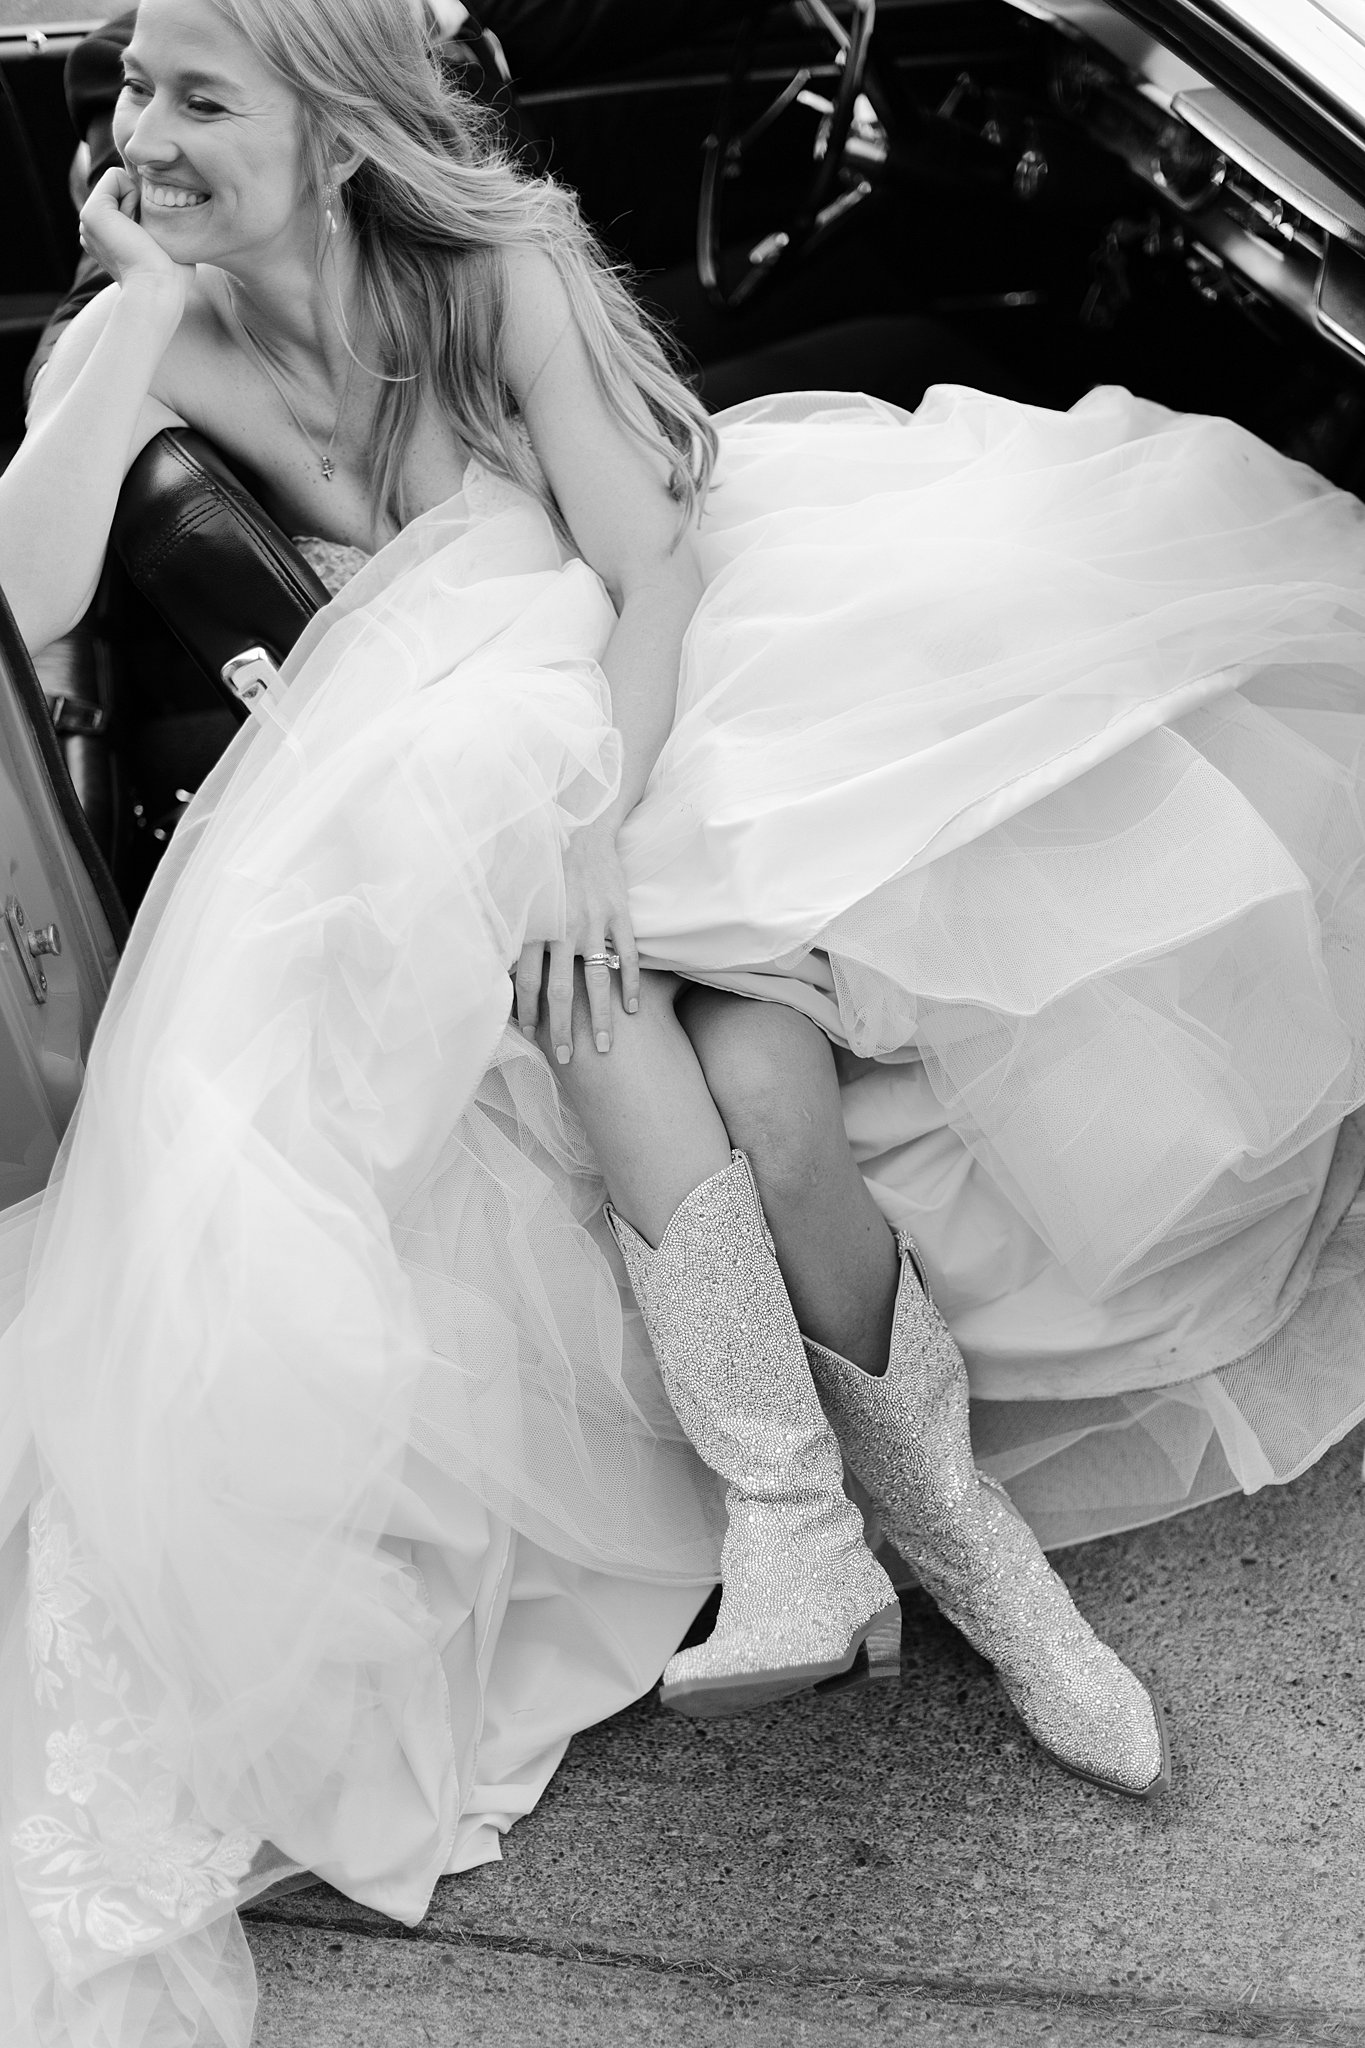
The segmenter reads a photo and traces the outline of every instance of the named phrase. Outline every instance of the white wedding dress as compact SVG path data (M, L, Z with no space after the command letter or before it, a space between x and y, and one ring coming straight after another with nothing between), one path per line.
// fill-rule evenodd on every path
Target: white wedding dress
M610 800L618 763L598 661L614 619L604 591L526 495L474 468L460 493L369 561L317 620L184 820L133 933L52 1187L0 1236L0 1725L4 1728L2 2037L22 2048L245 2044L255 1994L236 1907L298 1869L414 1922L439 1876L496 1856L499 1833L536 1802L571 1735L649 1688L715 1574L720 1499L673 1423L600 1218L601 1185L543 1061L508 1024L512 959L559 908L564 835ZM702 539L707 589L685 648L676 725L621 841L646 958L813 1014L842 1049L849 1135L887 1216L913 1229L973 1373L979 1449L1052 1542L1122 1526L1298 1471L1365 1412L1362 1061L1365 1020L1365 508L1237 429L1098 391L1066 416L940 387L912 418L874 401L815 393L729 413Z

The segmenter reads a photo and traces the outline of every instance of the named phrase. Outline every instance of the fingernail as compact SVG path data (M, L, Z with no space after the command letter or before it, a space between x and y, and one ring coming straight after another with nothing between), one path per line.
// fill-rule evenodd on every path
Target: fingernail
M556 1047L556 1056L557 1060L560 1064L564 1064L568 1063L571 1057L571 1046L561 1044Z
M602 1031L596 1034L595 1040L596 1048L599 1053L609 1053L611 1041L608 1032Z
M632 997L626 1004L627 1013L633 1015L637 1013L638 1009L638 999Z
M535 1028L530 1025L521 1025L522 1036L531 1041L534 1041L536 1035Z

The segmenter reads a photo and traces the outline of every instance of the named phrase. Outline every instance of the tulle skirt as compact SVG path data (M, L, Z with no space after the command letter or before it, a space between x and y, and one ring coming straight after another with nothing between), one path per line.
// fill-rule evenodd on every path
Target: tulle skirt
M319 617L178 832L120 971L52 1186L0 1229L0 1578L6 2039L99 2048L247 2040L251 1968L232 1909L283 1875L309 1868L399 1919L420 1918L437 1876L496 1854L498 1833L535 1802L571 1734L649 1687L716 1572L721 1503L672 1419L600 1219L601 1183L543 1062L508 1026L511 966L523 937L560 916L562 845L610 800L619 764L598 662L613 622L606 594L527 498L475 469L460 496L408 529ZM1110 391L1061 416L942 388L914 416L835 394L766 401L728 415L702 542L707 589L686 644L675 727L622 840L638 934L654 963L808 1011L840 1047L849 1137L885 1213L913 1228L972 1371L978 1446L1051 1541L1123 1525L1299 1470L1362 1413L1361 1020L1360 750L1365 724L1365 510L1225 422L1183 419Z
M1365 508L1226 421L1178 416L1117 390L1097 390L1065 416L940 386L908 423L889 406L824 393L760 400L727 414L705 545L709 586L687 646L676 726L625 837L639 929L660 959L688 974L803 1007L844 1050L846 1126L872 1190L891 1220L915 1233L972 1375L977 1448L1050 1545L1081 1539L1298 1473L1364 1414L1365 1221L1348 1213L1361 1182L1365 929L1361 779L1365 721Z

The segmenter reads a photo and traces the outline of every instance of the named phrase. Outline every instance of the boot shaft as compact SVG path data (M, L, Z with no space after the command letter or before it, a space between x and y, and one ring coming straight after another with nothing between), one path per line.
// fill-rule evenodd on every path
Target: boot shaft
M675 1212L658 1247L653 1249L609 1204L606 1213L635 1293L671 1404L685 1432L707 1464L750 1498L827 1512L833 1495L848 1508L842 1485L843 1461L816 1394L804 1348L767 1229L749 1160L736 1151L729 1167L694 1189Z

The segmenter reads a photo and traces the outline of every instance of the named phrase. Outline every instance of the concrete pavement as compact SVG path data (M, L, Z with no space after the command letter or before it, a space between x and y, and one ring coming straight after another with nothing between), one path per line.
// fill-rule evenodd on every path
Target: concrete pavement
M1036 2048L1180 2048L1212 2039L1365 2045L1365 1753L1360 1706L1365 1668L1365 1511L1359 1431L1299 1482L1060 1556L1083 1611L1161 1691L1176 1759L1173 1794L1155 1809L1120 1801L1064 1776L1030 1744L983 1666L919 1594L908 1595L903 1687L798 1703L728 1723L690 1723L647 1702L577 1739L540 1809L507 1837L504 1862L443 1883L424 1926L409 1934L319 1886L267 1904L247 1925L262 1984L259 2048L453 2048L456 2043L720 2047L733 2042Z

